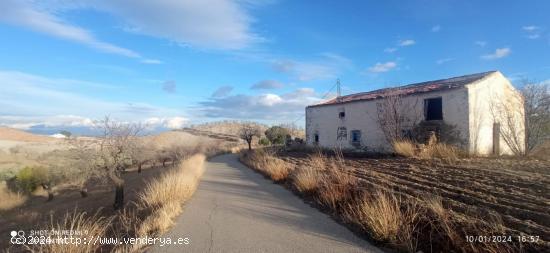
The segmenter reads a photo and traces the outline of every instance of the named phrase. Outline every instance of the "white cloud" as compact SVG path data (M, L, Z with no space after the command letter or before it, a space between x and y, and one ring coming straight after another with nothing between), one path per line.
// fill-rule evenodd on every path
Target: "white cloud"
M263 80L251 86L251 89L278 89L283 87L284 85L283 83L273 80Z
M439 32L441 30L441 26L440 25L436 25L432 27L431 30L433 32Z
M243 1L235 0L214 0L206 1L184 0L177 1L169 0L152 1L148 0L113 0L111 1L90 2L97 8L119 17L132 32L168 39L180 43L200 48L219 49L240 49L248 46L255 42L263 39L251 31L251 24L253 20L246 11Z
M124 101L125 96L119 101L109 101L83 94L89 93L100 94L104 92L114 92L112 86L77 80L44 77L20 72L0 70L0 82L2 91L0 95L0 115L5 116L0 120L0 124L6 124L16 127L24 127L28 128L39 125L48 126L64 125L71 126L89 126L90 119L98 119L108 115L124 121L139 121L151 116L171 116L184 114L180 110L152 105L137 101ZM12 117L8 123L6 115Z
M439 65L446 63L450 61L452 61L455 59L453 58L442 58L444 59L440 59L435 62Z
M165 123L165 127L172 129L179 129L183 127L186 122L187 124L188 119L183 117L171 117L173 118L168 118Z
M211 98L205 101L199 103L197 111L201 112L202 116L213 118L225 118L255 120L273 120L279 123L286 120L292 120L302 114L305 106L317 103L321 100L312 88L300 88L292 92L281 94L274 94L248 95L240 94L228 96L221 98Z
M373 66L369 68L368 69L369 72L374 73L378 73L387 72L393 69L397 66L397 63L395 62L389 61L391 62L381 63L377 63Z
M176 117L166 117L162 118L158 117L153 117L145 119L142 123L144 123L146 127L150 129L154 129L160 127L171 129L180 129L184 127L186 123L190 122L187 118L178 116L174 116Z
M324 53L319 55L319 58L311 61L302 61L286 59L280 59L272 60L271 64L274 70L284 73L289 73L295 78L300 81L325 80L335 78L343 70L351 68L353 64L350 59L333 53Z
M540 27L532 25L528 26L524 26L521 28L525 31L530 31L528 32L539 30L540 28Z
M388 53L392 53L398 50L399 49L395 48L391 47L393 48L386 48L385 47L384 52Z
M141 58L140 54L129 49L121 47L99 40L90 32L80 27L71 25L65 22L58 17L47 12L39 10L30 5L27 1L5 0L0 2L0 8L2 11L2 15L0 15L0 21L2 21L25 27L52 36L80 43L96 49L103 52L115 54L133 58Z
M487 44L487 42L485 41L476 41L473 43L481 47L485 47Z
M541 27L533 25L528 25L530 26L523 26L522 29L526 34L525 37L529 39L537 39L541 37L541 33L542 31Z
M507 56L511 53L511 49L509 48L497 48L494 53L481 56L481 58L487 60L491 60L503 58Z
M163 64L163 62L159 60L153 59L145 59L141 60L141 63L148 64Z
M403 40L399 42L399 46L405 47L406 46L410 46L416 44L415 40L409 39L405 40Z
M270 107L280 103L283 102L283 99L279 96L275 94L262 94L264 95L260 95L259 98L258 102L261 106L262 105Z
M8 127L26 130L36 126L55 127L63 126L70 127L93 127L94 123L92 119L80 116L72 115L54 115L52 116L0 116L0 126L6 126Z

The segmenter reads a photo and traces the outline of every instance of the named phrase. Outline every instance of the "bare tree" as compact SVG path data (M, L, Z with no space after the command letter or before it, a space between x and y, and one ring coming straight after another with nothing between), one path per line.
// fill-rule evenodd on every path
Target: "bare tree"
M100 162L98 167L102 170L108 179L115 187L115 198L113 206L116 210L122 208L124 201L124 180L121 176L127 165L131 163L131 154L136 146L138 135L143 129L140 124L116 122L105 116L105 119L96 123L98 127L102 130L102 134L99 139L99 158Z
M68 166L71 173L70 177L72 181L78 185L80 189L80 193L83 198L88 196L87 184L90 179L96 178L100 178L102 172L96 169L98 156L97 145L94 141L81 139L73 136L66 139L67 144L69 145L68 156L70 160L70 164Z
M142 167L147 163L154 161L156 154L156 147L150 142L143 138L137 138L134 143L134 147L130 151L130 155L133 166L137 166L137 172L140 173L142 172Z
M248 145L248 149L251 150L251 144L253 140L254 136L255 137L259 138L261 136L261 132L260 128L256 125L252 123L243 123L239 132L239 137L247 142Z
M390 145L394 142L403 139L403 130L404 130L417 124L418 114L416 111L418 108L418 99L412 98L409 100L405 100L399 90L394 88L387 89L381 96L383 97L377 103L377 110L376 119L383 133L386 140Z
M522 87L521 92L524 98L525 108L525 128L526 148L527 152L531 151L544 142L550 135L550 92L548 83L538 83L525 79L521 79Z
M499 129L500 136L512 152L516 155L525 155L525 139L521 137L525 136L524 120L525 118L525 113L522 107L523 103L521 95L517 94L508 95L492 94L489 104L490 112L494 122L499 124L500 128Z

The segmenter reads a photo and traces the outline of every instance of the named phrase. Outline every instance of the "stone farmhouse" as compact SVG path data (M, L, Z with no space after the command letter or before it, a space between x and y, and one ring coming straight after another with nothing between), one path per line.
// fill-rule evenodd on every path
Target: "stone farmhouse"
M399 97L400 123L401 138L409 137L419 124L433 127L433 134L443 134L437 126L452 126L459 140L457 145L471 154L484 155L495 155L512 154L525 151L525 128L523 98L506 77L499 70L482 73L412 84L394 88L389 88L341 96L306 107L306 141L308 145L329 148L356 149L380 152L390 152L392 146L384 131L388 126L381 114L388 109L383 107L388 99ZM446 136L437 136L442 139Z

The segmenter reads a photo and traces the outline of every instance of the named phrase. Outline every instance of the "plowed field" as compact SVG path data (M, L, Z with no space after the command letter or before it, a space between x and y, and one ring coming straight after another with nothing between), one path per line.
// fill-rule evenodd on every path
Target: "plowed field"
M539 236L539 242L544 248L549 249L550 233L550 162L534 160L497 159L481 158L463 159L452 164L435 161L391 157L378 159L370 158L346 158L345 162L348 170L361 179L361 183L366 186L384 187L411 197L421 197L427 194L435 194L441 196L444 205L458 215L468 218L469 216L488 217L492 214L499 214L510 235L516 240L518 235ZM280 155L282 159L298 166L303 165L307 166L308 159L306 154L296 153L286 153Z

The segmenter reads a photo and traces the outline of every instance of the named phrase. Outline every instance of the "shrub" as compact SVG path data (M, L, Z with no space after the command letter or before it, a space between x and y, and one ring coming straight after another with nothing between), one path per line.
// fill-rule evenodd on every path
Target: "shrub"
M261 145L266 146L270 145L272 143L266 138L264 137L260 139L258 143Z
M44 182L48 181L48 175L47 170L43 167L25 167L18 172L16 176L16 183L19 190L26 193L30 193L36 190L40 184L44 183Z
M460 136L460 132L455 125L451 125L446 123L442 121L423 121L418 124L411 130L413 139L420 143L424 143L428 142L432 135L435 134L439 142L445 143L451 145L460 145L464 144L464 140Z
M13 178L17 175L17 170L15 169L0 169L0 181L5 181L9 180Z
M284 144L288 134L289 136L289 130L283 127L279 126L273 126L271 127L265 131L265 134L267 138L271 143L276 144Z
M402 156L407 157L414 157L416 152L416 145L412 142L409 140L403 140L399 141L395 141L393 144L393 148L396 153Z

